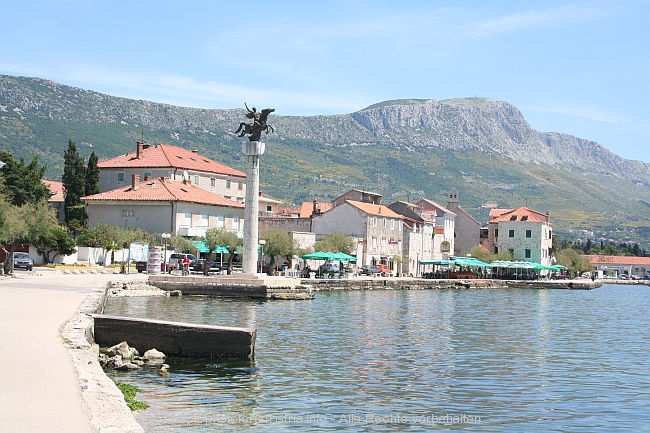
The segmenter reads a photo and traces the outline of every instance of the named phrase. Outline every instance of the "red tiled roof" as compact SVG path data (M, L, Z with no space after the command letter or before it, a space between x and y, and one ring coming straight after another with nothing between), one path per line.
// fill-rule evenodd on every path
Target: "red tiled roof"
M346 202L368 214L371 215L381 216L402 219L402 216L398 214L386 206L363 202L348 200Z
M124 187L101 193L84 197L81 200L88 201L177 201L212 205L237 208L244 208L244 205L228 199L193 185L177 181L173 181L167 178L158 178L150 180L144 181L137 184L135 190L130 186Z
M650 257L626 256L597 255L596 255L583 255L583 257L587 258L592 265L600 264L623 265L641 265L650 266Z
M42 180L42 183L46 185L49 189L51 193L50 197L47 201L54 202L61 202L65 201L63 183L58 181Z
M299 216L301 218L308 218L312 215L313 209L313 201L311 202L303 202L300 207ZM317 202L316 206L318 210L320 210L322 214L326 212L331 209L332 209L332 205L328 203Z
M232 176L246 178L246 173L232 168L203 156L193 151L167 144L161 144L154 146L145 147L141 150L140 158L137 157L137 152L133 152L122 155L97 162L100 169L113 168L174 168L219 174L223 174Z
M427 203L428 205L438 209L445 213L449 213L454 214L454 212L430 199L428 199L424 198L419 201Z
M549 215L538 212L525 207L521 207L514 209L491 209L489 216L489 222L493 223L504 222L533 222L537 223L544 222L549 222Z

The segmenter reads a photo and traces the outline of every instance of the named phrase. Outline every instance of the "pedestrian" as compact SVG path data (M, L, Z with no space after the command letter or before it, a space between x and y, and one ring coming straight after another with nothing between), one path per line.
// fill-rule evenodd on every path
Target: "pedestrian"
M183 275L189 275L189 267L190 261L188 256L185 256L183 259Z

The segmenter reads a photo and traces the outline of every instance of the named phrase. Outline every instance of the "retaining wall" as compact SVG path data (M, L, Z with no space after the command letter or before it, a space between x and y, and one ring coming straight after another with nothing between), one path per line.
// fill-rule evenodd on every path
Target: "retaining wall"
M222 327L155 320L106 315L94 314L94 341L103 347L112 346L124 341L142 353L148 349L155 348L168 355L191 357L223 357L245 359L253 358L256 335L256 330L251 328Z

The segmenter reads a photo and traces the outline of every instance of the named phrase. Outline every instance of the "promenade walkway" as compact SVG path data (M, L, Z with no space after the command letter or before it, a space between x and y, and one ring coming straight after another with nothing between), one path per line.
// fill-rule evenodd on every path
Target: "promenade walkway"
M79 379L79 366L74 364L87 355L72 356L70 349L66 348L61 332L63 325L70 320L87 296L101 294L109 281L123 281L143 280L147 277L135 274L125 275L102 273L66 274L59 271L37 269L33 273L17 271L15 277L0 277L0 410L2 414L2 431L15 433L28 432L56 432L75 433L136 431L137 427L120 431L119 424L125 405L113 398L98 402L91 396L92 401L82 397L82 389L88 388L89 379ZM92 361L83 359L92 377L100 385L93 388L114 387ZM135 423L131 415L127 413L127 424ZM99 419L111 417L113 411L118 412L113 420Z

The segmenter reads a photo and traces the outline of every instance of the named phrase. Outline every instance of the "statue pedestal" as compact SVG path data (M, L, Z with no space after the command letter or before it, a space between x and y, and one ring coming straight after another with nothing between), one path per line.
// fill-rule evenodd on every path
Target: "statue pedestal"
M242 152L248 156L245 203L245 213L242 266L243 273L251 275L257 273L258 251L258 225L259 205L258 201L259 193L259 156L263 154L265 149L265 143L258 141L242 142Z

